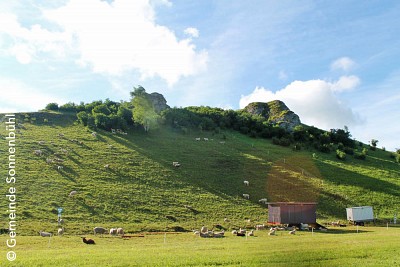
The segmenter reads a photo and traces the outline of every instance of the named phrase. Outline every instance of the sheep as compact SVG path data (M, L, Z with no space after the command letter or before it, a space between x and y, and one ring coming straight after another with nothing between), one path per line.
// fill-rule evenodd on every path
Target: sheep
M300 229L303 230L309 230L309 225L307 224L300 223Z
M209 139L207 138L203 138L204 141L209 141Z
M59 225L64 224L64 220L60 218L58 218L58 224L61 224Z
M78 192L74 190L69 193L69 197L72 197L78 193Z
M105 164L104 167L106 169L110 169L110 164Z
M267 204L268 201L267 198L263 198L259 200L259 203L263 204Z
M123 228L117 228L117 235L119 235L123 236L124 235L124 231Z
M245 199L249 199L250 195L249 197L249 194L243 194L243 196Z
M59 166L61 165L57 166L57 170L60 171L63 169L63 166Z
M102 227L96 227L92 230L94 231L94 235L99 234L103 234L107 232L107 229L106 229Z
M65 135L63 133L59 133L58 136L58 137L63 138Z
M87 239L84 237L82 237L82 241L86 244L95 244L95 241L91 239Z
M91 135L96 138L97 137L97 133L96 132L92 132Z
M117 228L112 228L109 230L109 234L114 236L117 235Z
M208 232L208 228L206 226L202 226L202 227L200 231L201 233L205 233Z
M220 141L220 144L225 144L225 141Z
M111 128L111 130L112 134L116 134L116 133L115 129Z
M238 232L238 234L245 234L246 233L246 229L244 229L240 228Z
M178 162L174 162L172 163L174 167L180 167L180 163Z
M40 156L44 153L40 150L34 150L33 154L34 153L36 156Z
M296 229L292 229L294 230L289 231L289 234L294 235L295 235L296 231Z
M38 144L41 145L45 145L45 141L39 141Z
M229 222L231 221L227 218L224 218L224 222Z
M265 224L261 224L263 225L257 225L255 226L256 230L264 230L265 228Z
M58 236L62 236L64 232L64 227L60 228L58 230Z
M237 235L238 233L238 231L237 230L233 230L232 233L232 235Z
M47 232L39 231L40 236L45 237L52 237L52 233Z
M252 230L246 235L249 236L254 236L254 230Z
M202 139L199 137L194 139L197 141L200 141Z
M46 159L46 163L51 164L54 162L52 159L48 158Z
M268 235L276 235L276 230L273 230L269 232Z
M245 180L244 183L244 185L249 186L249 181Z
M220 231L222 232L215 232L213 235L214 238L220 238L224 237L224 230Z
M194 235L199 235L201 233L197 230L195 230L193 231Z

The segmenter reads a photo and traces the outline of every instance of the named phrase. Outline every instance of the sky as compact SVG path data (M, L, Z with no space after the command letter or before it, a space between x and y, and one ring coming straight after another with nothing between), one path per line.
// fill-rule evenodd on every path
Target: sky
M107 0L59 0L51 1L0 1L0 112L25 112L42 110L48 103L89 102L97 100L129 101L132 89L141 84L148 93L157 92L162 93L171 107L207 106L238 110L253 102L265 102L280 99L300 117L302 123L327 130L347 127L354 138L368 144L373 139L378 140L378 146L393 151L400 147L400 1L362 1L342 0L334 1L254 0L246 1L206 0Z

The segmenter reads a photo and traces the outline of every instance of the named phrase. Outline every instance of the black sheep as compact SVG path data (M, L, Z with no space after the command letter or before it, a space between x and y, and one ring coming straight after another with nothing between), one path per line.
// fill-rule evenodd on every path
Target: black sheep
M90 239L86 239L85 237L82 237L83 242L86 244L95 244L94 240Z

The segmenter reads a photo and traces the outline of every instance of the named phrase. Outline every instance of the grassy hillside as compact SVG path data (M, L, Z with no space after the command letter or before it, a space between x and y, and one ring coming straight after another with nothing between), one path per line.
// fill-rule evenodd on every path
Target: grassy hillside
M91 135L92 131L75 122L75 116L52 113L17 114L23 126L17 136L16 169L17 174L18 228L21 234L31 234L42 229L57 230L57 207L64 207L63 218L70 233L89 232L95 224L110 227L122 226L128 231L174 230L197 228L203 225L221 224L226 227L246 226L246 219L252 219L251 225L267 221L267 209L257 201L263 197L271 201L318 201L318 220L345 219L345 207L357 205L372 205L379 219L391 219L400 205L400 166L389 158L389 153L379 150L370 152L365 161L349 158L345 161L338 161L333 154L319 154L316 158L312 156L314 151L296 151L271 144L269 140L249 138L236 132L227 131L216 134L209 132L190 131L185 134L164 128L148 133L132 130L125 135L98 130L97 138ZM0 130L2 140L0 144L1 154L0 161L2 178L7 176L7 144L4 138L6 131L3 123ZM8 216L4 209L0 227L7 228ZM47 159L63 159L59 163L46 163ZM39 149L43 151L43 156L34 156L33 151ZM4 196L0 201L2 208L9 204ZM209 141L195 141L196 137L208 137ZM242 193L250 194L250 200L244 200ZM77 189L78 194L69 198L69 193ZM177 168L171 164L177 160L182 166ZM248 187L243 184L244 179L251 183ZM223 218L229 218L230 222L224 222ZM63 170L58 170L57 166L63 166ZM111 168L104 168L107 163Z

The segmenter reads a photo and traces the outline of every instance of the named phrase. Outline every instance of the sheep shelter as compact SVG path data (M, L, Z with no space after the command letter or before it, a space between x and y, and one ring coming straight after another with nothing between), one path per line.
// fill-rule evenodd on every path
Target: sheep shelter
M295 225L303 223L304 224L316 224L316 213L317 203L313 202L269 202L268 205L268 223L273 224L286 224Z

